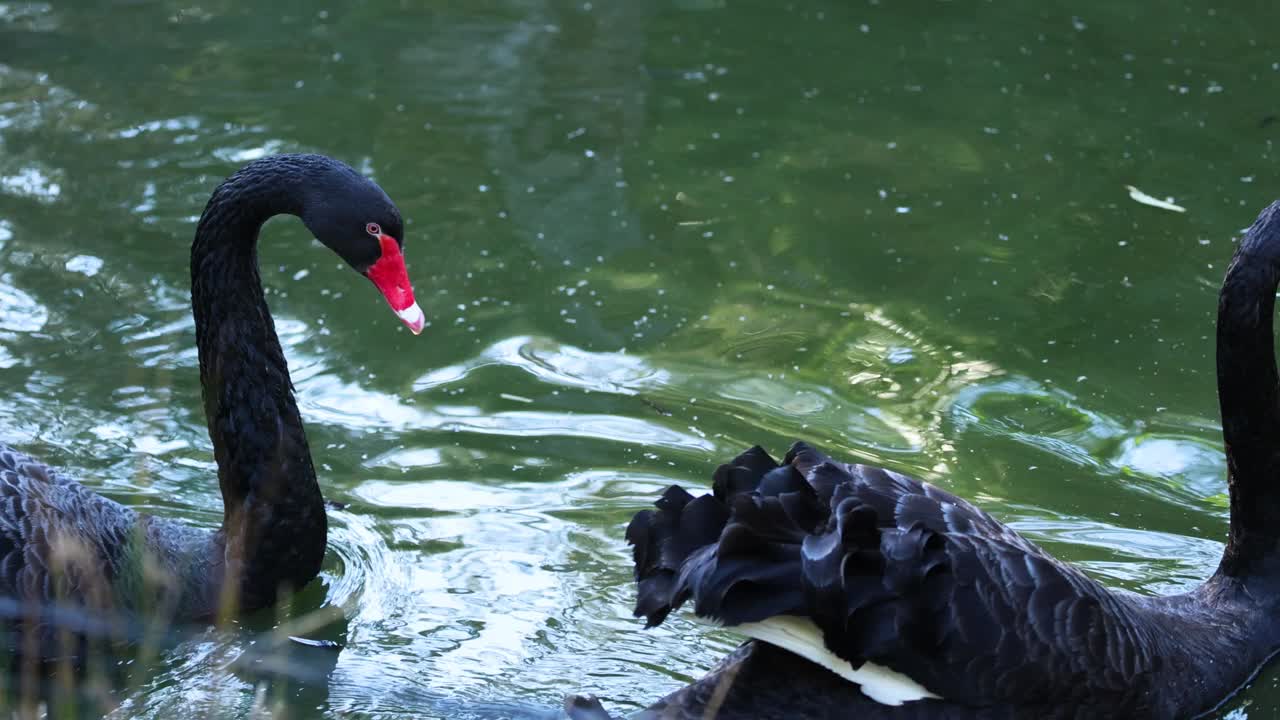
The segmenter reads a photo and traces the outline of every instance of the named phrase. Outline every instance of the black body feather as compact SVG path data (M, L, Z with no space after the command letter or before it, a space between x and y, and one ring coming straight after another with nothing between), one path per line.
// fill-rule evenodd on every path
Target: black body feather
M715 472L712 494L696 498L674 485L628 526L638 588L636 611L651 627L688 602L698 616L733 626L790 614L815 622L828 649L857 668L868 661L906 675L936 696L892 706L869 699L855 684L791 653L751 640L708 676L664 699L640 718L1183 718L1210 711L1246 682L1280 647L1280 409L1272 332L1274 296L1280 276L1280 202L1265 210L1241 243L1224 282L1219 304L1218 376L1231 491L1231 532L1220 568L1202 586L1186 594L1154 598L1110 590L962 499L935 487L889 470L834 461L798 442L779 465L761 447L752 448Z

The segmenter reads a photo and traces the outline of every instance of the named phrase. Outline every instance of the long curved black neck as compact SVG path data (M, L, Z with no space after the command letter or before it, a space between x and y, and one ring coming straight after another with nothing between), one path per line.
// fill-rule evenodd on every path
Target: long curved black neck
M1230 496L1230 534L1218 574L1246 580L1260 578L1280 585L1280 391L1274 351L1273 322L1275 295L1280 276L1280 202L1266 208L1242 240L1227 271L1219 299L1217 338L1218 388L1227 461Z
M315 156L281 156L254 162L232 176L215 190L199 221L191 256L192 293L203 400L224 503L224 519L220 534L225 554L223 601L233 599L243 611L273 603L281 586L299 588L318 573L326 545L327 519L288 370L261 285L256 248L260 228L269 217L284 213L299 215L304 211L309 175L317 171Z

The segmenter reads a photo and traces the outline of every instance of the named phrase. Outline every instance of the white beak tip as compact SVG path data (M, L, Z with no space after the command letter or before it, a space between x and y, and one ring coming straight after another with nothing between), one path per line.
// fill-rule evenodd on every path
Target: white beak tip
M416 301L412 305L402 310L395 310L396 314L415 336L420 334L425 326L425 315Z

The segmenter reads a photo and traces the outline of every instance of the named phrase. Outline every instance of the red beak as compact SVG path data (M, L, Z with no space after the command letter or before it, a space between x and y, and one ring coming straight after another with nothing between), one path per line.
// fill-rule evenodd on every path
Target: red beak
M395 239L382 233L379 237L382 255L365 273L385 298L391 307L414 335L420 334L425 324L425 315L415 300L399 245Z

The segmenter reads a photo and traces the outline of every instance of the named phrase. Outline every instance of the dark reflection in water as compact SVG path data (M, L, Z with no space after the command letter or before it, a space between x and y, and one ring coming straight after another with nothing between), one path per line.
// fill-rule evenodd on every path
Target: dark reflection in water
M1275 59L1266 35L1277 9L1091 1L1018 5L943 3L498 0L484 3L145 2L0 2L0 434L112 496L157 513L216 526L220 509L199 401L185 268L192 224L214 182L245 161L275 151L326 151L375 176L407 214L409 269L432 325L412 339L366 287L287 219L266 227L261 264L327 496L339 503L326 572L298 610L334 609L343 619L315 633L343 643L341 653L291 647L289 669L317 661L324 681L234 659L265 641L275 616L247 621L243 634L183 636L138 683L109 697L118 717L243 716L260 706L299 717L545 717L568 692L599 693L614 711L631 711L701 672L736 642L678 621L645 633L633 619L623 524L669 483L704 484L718 461L757 441L776 451L803 436L837 453L911 472L966 496L1109 584L1147 594L1188 588L1214 568L1227 512L1212 364L1214 294L1237 231L1273 196ZM1271 671L1231 707L1234 716L1269 717L1280 705ZM1133 203L1125 184L1187 206L1182 216Z

